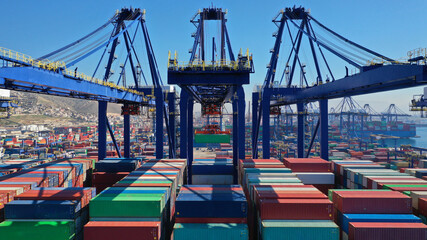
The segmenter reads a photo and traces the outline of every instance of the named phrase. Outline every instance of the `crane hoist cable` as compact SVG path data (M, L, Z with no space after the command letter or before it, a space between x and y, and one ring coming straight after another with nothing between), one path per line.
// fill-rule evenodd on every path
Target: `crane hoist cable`
M105 28L111 23L115 20L117 15L115 13L115 15L108 20L108 21L98 28L94 30L94 31L83 37L74 42L63 47L59 49L38 58L37 60L44 59L48 58L54 55L78 44L98 32Z

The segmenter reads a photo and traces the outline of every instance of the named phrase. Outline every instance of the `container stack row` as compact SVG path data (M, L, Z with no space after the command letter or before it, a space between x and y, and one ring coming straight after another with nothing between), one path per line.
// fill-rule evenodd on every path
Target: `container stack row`
M387 165L380 164L367 160L346 160L342 161L334 161L334 170L341 187L351 189L331 190L330 197L333 199L336 212L335 217L337 223L341 226L343 239L424 239L426 236L426 225L420 222L426 222L427 208L423 206L427 196L427 181L423 180L424 169L417 168L413 169L401 169L398 171L386 168Z
M0 165L0 177L4 176L9 174L18 172L24 169L28 169L37 166L51 161L51 159L11 159L3 161L2 161Z
M87 182L87 178L91 178L90 174L93 168L94 159L70 159L68 160L60 160L38 165L30 169L25 169L13 174L8 175L0 178L0 184L7 193L9 202L4 207L4 214L6 221L0 223L0 235L6 239L82 239L83 235L83 226L88 220L88 208L89 200L96 196L95 188L83 187Z
M233 183L233 175L234 171L233 160L230 158L207 158L203 159L199 158L193 160L192 167L192 184L197 185L225 185Z
M230 144L225 143L221 143L219 149L216 149L215 154L216 154L216 158L232 158L233 154L232 153L232 145Z
M37 187L83 187L85 182L87 182L87 176L91 177L91 174L93 167L94 160L90 159L70 159L68 160L59 160L35 165L31 168L23 168L13 173L6 175L0 177L0 221L4 220L4 205L12 200L18 195Z
M335 188L335 176L332 171L332 167L331 163L320 158L284 158L284 162L285 166L291 169L296 175L304 184L313 185L325 194L327 194L329 189Z
M121 239L124 235L128 240L137 239L168 239L171 227L174 221L175 202L177 189L183 184L186 162L182 159L169 159L165 160L145 160L140 162L140 166L118 182L102 191L98 196L91 200L90 205L90 221L84 228L84 240L102 239L106 240L113 239ZM131 169L119 169L118 172L125 172Z
M233 239L248 240L247 211L247 203L245 195L240 185L186 185L181 188L176 203L176 222L173 231L173 240L220 239Z
M289 240L298 239L339 239L339 231L337 226L332 220L333 218L332 203L325 194L312 185L304 184L296 175L300 173L306 181L312 180L316 178L324 178L321 173L325 173L330 174L331 168L329 162L320 159L308 160L298 162L292 159L283 162L276 159L253 159L249 160L240 160L239 168L240 170L240 180L243 185L249 201L249 215L248 222L251 230L251 239L285 239ZM333 181L324 181L329 185L333 185ZM295 173L291 170L300 171ZM313 175L307 174L301 173L311 173Z
M96 170L93 174L92 181L94 187L95 187L98 194L103 190L110 187L133 171L137 169L141 164L144 158L105 158L104 160L98 161L95 165Z
M412 201L410 197L397 191L361 190L332 190L332 196L335 214L334 214L336 223L341 227L341 231L342 239L359 240L405 239L418 240L427 239L427 225L423 224L421 219L412 214Z

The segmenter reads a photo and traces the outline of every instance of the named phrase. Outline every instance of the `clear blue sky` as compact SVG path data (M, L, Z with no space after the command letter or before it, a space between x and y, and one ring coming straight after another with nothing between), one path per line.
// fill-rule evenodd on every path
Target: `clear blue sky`
M270 56L269 49L273 47L274 41L271 35L276 29L271 20L280 9L295 5L311 9L311 14L327 26L346 37L362 45L391 57L398 58L406 56L407 51L420 47L427 47L427 30L424 25L427 1L423 0L402 1L396 0L379 1L365 0L352 1L338 0L321 1L317 0L296 1L260 0L165 0L142 0L136 1L114 0L92 1L83 0L63 1L46 0L41 1L23 0L19 1L5 1L1 2L2 12L0 18L2 33L0 40L0 46L19 51L37 57L54 50L90 32L105 22L118 8L131 6L147 9L146 19L148 28L163 79L166 83L166 65L169 50L178 50L180 59L187 60L189 56L187 52L193 43L190 34L196 30L189 20L198 9L212 5L228 9L228 28L234 50L249 48L254 56L256 71L251 78L252 84L245 88L248 101L254 84L262 84ZM394 103L407 112L412 95L422 93L422 87L409 89L355 97L362 104L369 103L378 111L384 110L390 103ZM343 72L341 68L335 75L342 76ZM337 101L331 101L330 106L334 106Z

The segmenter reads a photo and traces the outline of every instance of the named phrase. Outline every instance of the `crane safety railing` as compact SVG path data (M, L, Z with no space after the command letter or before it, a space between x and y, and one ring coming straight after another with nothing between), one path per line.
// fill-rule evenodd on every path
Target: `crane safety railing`
M192 71L190 70L198 71L202 70L203 71L216 71L220 70L237 71L250 71L252 68L251 62L253 56L249 56L249 52L245 57L245 60L229 61L231 60L208 61L204 61L200 59L197 59L193 61L187 62L178 62L177 56L175 52L175 56L172 59L169 51L168 66L169 70L181 71L185 70L186 71Z
M418 58L420 58L416 60L424 60L424 62L427 58L427 48L421 48L421 47L409 51L407 52L407 56L394 61L389 61L382 58L377 57L367 62L367 65L374 65L383 64L381 65L390 64L410 64L411 59Z
M126 91L134 94L144 96L144 93L118 85L114 83L103 80L89 76L83 73L72 70L66 68L65 62L59 61L51 61L46 59L40 60L35 59L28 55L15 51L2 47L0 47L0 58L25 65L43 69L56 72L61 72L65 76L81 80L87 81L101 85L106 86L117 89L122 91ZM144 101L148 100L143 97Z

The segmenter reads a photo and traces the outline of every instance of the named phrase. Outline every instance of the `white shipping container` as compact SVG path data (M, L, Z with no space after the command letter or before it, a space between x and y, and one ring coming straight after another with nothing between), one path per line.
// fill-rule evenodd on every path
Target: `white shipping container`
M412 199L412 206L413 208L418 209L418 199L421 198L427 198L427 191L411 191L411 194L410 195Z

